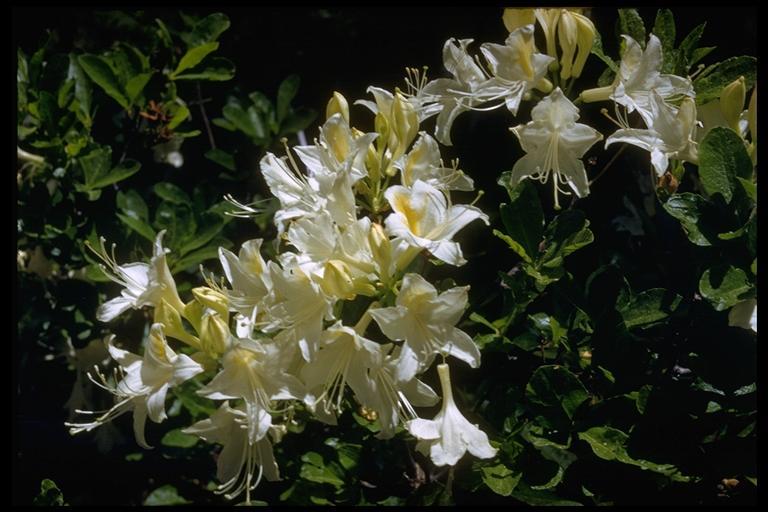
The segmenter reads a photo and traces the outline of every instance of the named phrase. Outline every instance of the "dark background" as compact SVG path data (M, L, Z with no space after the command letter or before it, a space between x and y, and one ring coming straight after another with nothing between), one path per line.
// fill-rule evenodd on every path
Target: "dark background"
M219 84L205 84L204 95L219 98L236 86L246 93L258 89L273 98L281 80L293 72L301 76L302 84L294 104L316 109L323 114L327 100L335 89L351 100L365 98L370 84L390 90L403 86L404 66L428 66L430 78L445 76L441 58L443 44L448 37L474 38L476 42L503 42L507 33L501 21L501 7L399 7L363 8L190 8L184 12L203 15L220 10L229 16L232 26L222 35L219 53L237 64L235 80ZM45 348L35 347L24 349L26 361L16 361L16 370L23 368L15 383L17 437L14 441L14 503L30 503L44 477L55 480L69 503L140 503L142 490L153 489L190 462L163 459L157 452L145 456L148 465L153 460L154 474L136 473L123 457L138 450L131 439L130 420L123 418L116 424L128 441L105 456L96 451L92 436L70 437L64 426L66 402L74 376L59 360L44 362ZM530 105L522 108L516 121L506 110L462 114L453 126L454 148L444 148L444 159L459 157L463 168L485 193L477 205L493 217L506 192L494 182L500 173L510 169L519 155L519 145L507 129L528 119ZM697 24L708 22L700 46L719 46L704 62L709 64L734 55L756 55L757 9L753 7L674 7L678 42ZM82 32L108 47L114 36L95 25L91 9L39 7L13 10L13 42L29 55L40 43L47 28L59 34L59 48L71 48ZM497 284L496 271L507 267L498 259L509 254L503 243L491 236L489 230L476 223L464 231L460 238L469 264L459 272L447 268L445 272L462 284L473 283L471 301L479 304ZM634 172L647 164L647 154L630 147L587 197L578 203L589 219L612 219L623 212L622 192L634 186ZM597 243L575 255L573 268L593 269L617 248L626 251L626 239L618 236L608 220L591 224ZM612 26L617 16L614 8L595 8L591 13L609 55L618 55ZM652 273L654 260L670 256L675 247L646 247L625 265ZM581 114L606 135L611 128L597 113L601 105L584 106ZM352 123L362 129L372 129L366 109L353 107ZM150 16L180 22L175 9L146 9ZM592 178L613 154L592 150L599 158L587 171ZM602 70L603 64L592 56L583 77L596 77ZM550 184L540 189L546 212L552 210ZM649 33L657 9L640 8ZM207 461L194 461L203 479L211 470ZM148 422L148 438L151 444L160 431ZM309 141L316 135L316 127L307 132ZM580 88L594 87L587 81ZM205 160L188 157L188 162ZM434 120L425 129L432 130Z

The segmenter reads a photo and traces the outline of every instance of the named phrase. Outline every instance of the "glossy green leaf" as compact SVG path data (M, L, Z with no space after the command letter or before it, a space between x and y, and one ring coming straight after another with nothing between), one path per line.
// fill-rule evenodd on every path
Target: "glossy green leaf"
M619 19L619 28L621 34L629 35L631 37L643 48L645 48L646 42L646 29L643 21L636 9L618 9Z
M209 42L193 48L189 49L181 59L175 70L170 76L171 79L176 79L179 74L198 65L203 59L211 53L217 50L219 46L219 42Z
M130 103L123 92L118 80L109 64L101 57L89 54L85 54L78 57L78 62L89 78L101 88L108 95L114 99L125 109L129 108Z
M632 465L667 476L673 481L684 482L690 481L690 477L682 475L676 467L670 464L659 464L645 460L629 457L626 446L629 437L623 432L611 427L594 427L578 434L579 439L586 441L599 458L606 460L619 462Z
M235 66L229 59L218 57L213 57L207 59L204 66L190 70L189 72L174 76L174 80L197 80L220 81L226 81L232 79L235 74Z
M707 221L713 218L712 205L701 195L686 192L681 194L673 194L663 205L664 209L673 217L680 221L682 228L691 242L700 246L709 246L717 239L711 223Z
M218 148L216 148L207 151L204 155L206 158L214 162L231 171L236 171L236 164L235 159L233 155L225 151Z
M485 466L481 468L483 482L494 492L502 496L510 496L522 477L522 473L518 472L514 472L501 463L493 466Z
M629 329L637 327L646 327L657 323L665 319L676 312L680 306L682 301L682 297L675 293L661 288L654 288L642 292L634 296L630 302L623 308L619 311L623 319L625 326Z
M532 402L546 407L559 408L565 413L568 419L572 419L577 408L589 398L589 394L576 376L564 367L553 365L539 367L532 375L526 387L526 397Z
M707 133L699 146L699 174L703 188L710 195L721 194L728 204L733 197L735 188L739 186L736 177L751 178L753 166L742 140L737 134L728 128L720 127L715 127Z
M730 308L743 299L742 295L750 291L753 287L744 271L739 268L727 265L720 265L715 267L708 269L703 273L699 282L699 290L702 296L708 300L718 312Z
M729 58L706 69L693 81L694 88L696 92L696 101L697 105L702 105L720 97L723 88L740 77L744 75L746 89L748 90L754 86L757 76L757 59L750 56L738 56Z
M150 73L143 73L133 76L126 84L125 89L128 100L132 105L139 98L150 79L153 73L149 72Z
M521 181L515 188L509 188L506 173L501 176L499 183L507 187L510 203L502 203L500 207L501 218L505 229L505 234L510 240L505 239L512 249L526 261L531 262L538 256L540 244L543 238L544 228L544 221L543 212L536 187L528 180Z
M149 217L148 208L143 198L136 190L131 189L126 191L118 191L116 198L117 207L127 216L138 220L147 221Z
M300 83L300 79L298 75L291 75L282 81L278 89L276 107L277 121L279 125L286 116L290 107L291 102L297 93Z
M200 440L197 436L184 433L181 429L174 429L169 431L162 437L161 442L164 446L183 448L188 448L194 446Z
M160 182L154 185L153 190L160 198L171 203L176 204L190 205L192 201L188 194L182 189L179 186L169 182Z
M122 223L137 233L151 242L154 242L156 237L156 232L146 221L134 218L126 214L116 213L116 215Z
M160 487L152 491L145 500L143 504L146 506L158 506L183 505L191 503L190 501L179 495L177 489L172 485L168 484Z
M220 35L230 27L230 20L224 13L214 13L207 16L196 23L190 36L187 42L190 46L197 46L212 42L218 39Z

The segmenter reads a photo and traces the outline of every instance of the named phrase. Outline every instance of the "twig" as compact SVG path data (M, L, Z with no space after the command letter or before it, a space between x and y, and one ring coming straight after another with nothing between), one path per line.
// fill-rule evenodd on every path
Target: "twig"
M204 122L209 141L212 149L216 149L215 141L213 135L203 102L200 83L199 81L196 81L196 85L198 100L197 102Z
M611 159L604 167L594 179L589 182L589 185L592 186L610 167L626 148L626 145L622 145L619 150L615 153Z

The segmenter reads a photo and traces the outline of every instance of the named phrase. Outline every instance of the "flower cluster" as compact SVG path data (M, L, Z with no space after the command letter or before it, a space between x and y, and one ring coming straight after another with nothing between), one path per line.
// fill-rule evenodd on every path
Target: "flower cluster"
M103 244L95 251L104 261L103 271L124 288L120 296L105 303L96 316L106 322L133 308L154 307L154 318L143 357L117 348L109 337L109 353L120 368L111 380L98 371L92 380L116 396L116 405L90 422L69 424L73 433L88 431L132 410L137 443L149 449L144 434L146 417L157 423L164 421L167 390L192 378L202 381L198 394L221 403L215 414L188 427L186 432L225 446L218 459L219 491L232 498L245 491L247 501L263 475L270 481L280 478L272 447L283 435L295 409L301 403L321 421L332 424L353 401L377 415L381 426L378 438L390 438L402 426L429 448L435 465L455 464L467 450L481 458L495 455L486 435L462 416L453 400L447 358L451 355L477 369L481 356L471 337L456 326L468 304L468 285L439 290L415 269L427 256L456 267L467 262L454 235L473 220L489 221L486 215L473 205L451 203L451 190L472 191L474 182L455 166L445 167L436 140L419 129L419 116L413 102L401 94L371 87L375 102L360 102L374 113L376 132L364 133L349 125L349 104L336 92L328 105L326 120L313 144L293 147L283 158L269 153L260 161L261 173L280 206L274 218L278 231L277 256L269 262L262 257L262 239L245 242L237 254L220 247L219 258L227 283L208 277L206 286L193 289L191 301L182 302L169 270L160 232L151 262L119 265ZM441 412L431 422L420 418L413 407L434 406L440 398L419 376L429 369L438 355L443 401ZM249 215L253 208L240 205L239 215Z

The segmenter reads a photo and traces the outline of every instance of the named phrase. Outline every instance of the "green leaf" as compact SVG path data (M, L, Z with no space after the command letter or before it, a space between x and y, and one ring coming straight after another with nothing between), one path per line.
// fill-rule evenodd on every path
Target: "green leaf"
M127 191L118 191L116 198L116 206L127 216L138 220L147 221L149 217L148 208L144 200L136 190L131 189Z
M266 135L262 118L254 106L250 106L246 112L239 105L229 104L224 107L222 112L225 118L237 127L241 131L250 137L255 139L262 138Z
M682 227L690 241L696 245L703 246L710 246L715 239L716 241L716 235L713 231L711 223L707 222L713 215L711 203L700 195L686 192L681 194L673 194L663 205L665 210L673 217L680 221Z
M652 33L658 37L662 46L662 54L664 58L664 72L673 72L675 68L673 60L668 58L674 47L676 32L674 17L673 13L668 9L658 9L652 32Z
M315 452L308 452L301 456L302 465L300 471L300 477L309 481L322 484L329 484L340 490L344 485L343 474L340 474L337 468L333 463L326 465L321 455Z
M175 250L190 240L197 230L197 224L189 202L175 204L169 201L162 201L155 212L155 220L154 225L159 229L164 229L168 231L168 246Z
M190 36L187 42L188 46L197 46L215 41L220 35L230 27L230 20L224 13L214 13L207 16L196 23Z
M285 136L293 134L305 129L310 126L317 116L317 111L306 108L299 108L286 116L280 125L278 136Z
M531 377L526 387L526 397L532 402L547 407L562 409L569 420L572 420L576 409L589 398L589 394L576 376L563 367L555 365L540 366Z
M745 85L747 90L751 89L754 85L757 77L757 59L750 56L739 56L727 59L704 70L693 82L694 88L696 92L696 101L697 105L702 105L720 97L723 88L741 76L745 76Z
M702 296L708 300L718 312L730 308L743 299L741 295L751 290L753 286L750 282L745 272L739 268L728 265L719 265L706 270L703 274L699 282L699 290Z
M299 76L295 75L291 75L283 80L278 89L276 109L278 124L281 124L287 113L291 102L298 91L300 80Z
M52 480L48 479L43 479L41 482L39 494L35 497L32 504L35 506L66 506L62 492Z
M91 188L102 188L112 184L126 179L140 170L141 164L135 160L127 159L115 167L106 175L99 178L91 184Z
M132 104L134 104L141 94L149 81L153 73L149 72L147 73L143 73L133 76L126 84L125 88L128 101Z
M185 120L189 117L190 113L189 108L183 105L179 105L172 114L172 118L168 125L168 130L173 130L181 124Z
M201 69L193 69L192 72L174 76L174 80L197 80L220 81L226 81L232 79L235 74L235 65L227 59L219 57L212 57L206 61L206 66Z
M181 59L175 71L170 75L170 79L172 80L176 79L179 74L186 70L194 67L200 63L207 55L217 50L219 46L219 42L211 42L189 49Z
M191 199L185 191L173 183L165 182L156 183L153 188L154 192L162 199L171 203L189 205L192 203Z
M174 263L172 269L172 273L187 269L196 267L203 262L212 259L218 259L219 251L218 246L210 245L189 253L175 262Z
M693 59L694 53L697 49L699 41L706 26L706 21L697 26L684 38L679 47L679 50L684 57L689 66L696 62Z
M39 117L48 134L52 136L57 133L58 111L57 99L50 93L46 91L40 91L38 102L37 102Z
M643 48L645 48L646 42L646 29L643 21L636 9L618 9L619 19L619 27L621 34L628 35L634 39Z
M130 103L123 93L116 77L111 67L103 57L89 54L85 54L78 57L78 62L89 78L101 88L108 95L114 99L125 109L129 109Z
M226 222L220 216L213 214L204 214L200 222L205 225L201 230L197 231L191 239L179 249L179 254L183 256L192 251L207 244L211 240L218 234L220 233Z
M161 444L172 447L187 448L194 446L198 442L199 438L197 436L184 433L181 429L173 429L165 434L161 440Z
M538 506L582 506L581 503L562 498L552 491L546 490L534 490L523 482L519 482L512 494L512 497L529 505Z
M156 232L147 222L121 213L116 213L116 216L128 227L151 242L154 242L156 238Z
M167 484L152 491L143 503L146 506L158 506L181 505L193 503L179 495L177 490L173 485Z
M539 333L556 346L559 342L567 333L567 329L563 328L555 318L550 316L545 313L539 313L527 316L535 328Z
M622 463L632 465L664 475L674 481L689 482L691 477L683 476L675 466L668 464L658 464L645 460L632 458L628 455L626 447L628 436L622 431L609 427L593 427L586 431L578 433L578 437L588 443L594 452L599 458L610 461L614 460Z
M502 496L510 496L522 477L522 472L515 473L501 463L493 466L485 466L481 468L483 482L494 492Z
M738 181L747 195L753 202L757 202L757 193L756 184L750 179L746 179L740 176L736 176Z
M731 129L723 127L715 127L706 134L699 147L699 174L703 188L711 196L718 193L722 195L726 202L730 203L737 185L736 177L751 178L753 166L742 139Z
M675 293L661 288L654 288L642 292L634 296L629 304L619 310L624 322L625 326L629 329L642 326L645 327L658 323L674 313L679 308L682 301L682 297Z
M218 164L231 171L236 171L236 164L235 159L233 155L227 152L217 148L206 151L204 155L206 158Z
M87 154L77 159L83 172L85 187L89 189L92 188L94 183L103 176L106 175L111 167L111 159L112 151L110 146L104 146L93 150Z
M77 101L77 112L79 112L78 118L82 121L86 128L90 128L92 123L90 111L91 111L91 85L78 61L76 54L70 52L69 57L69 65L68 76L71 76L75 82L75 98Z
M510 241L505 239L512 249L526 261L531 262L538 256L540 244L543 238L544 228L544 221L543 212L536 187L528 180L521 181L515 188L508 188L508 175L504 172L498 182L506 187L510 198L509 204L502 203L500 207L501 218Z
M336 450L338 460L342 467L347 471L354 470L358 465L362 450L362 445L342 442L336 438L327 438L324 444L333 448Z
M589 244L594 240L593 233L588 229L589 221L585 218L584 213L578 210L566 210L555 218L547 227L544 234L546 245L541 261L543 266L551 268L562 266L564 257Z
M604 53L604 51L600 34L596 30L591 53L596 56L603 61L614 74L618 72L619 68L615 61Z

